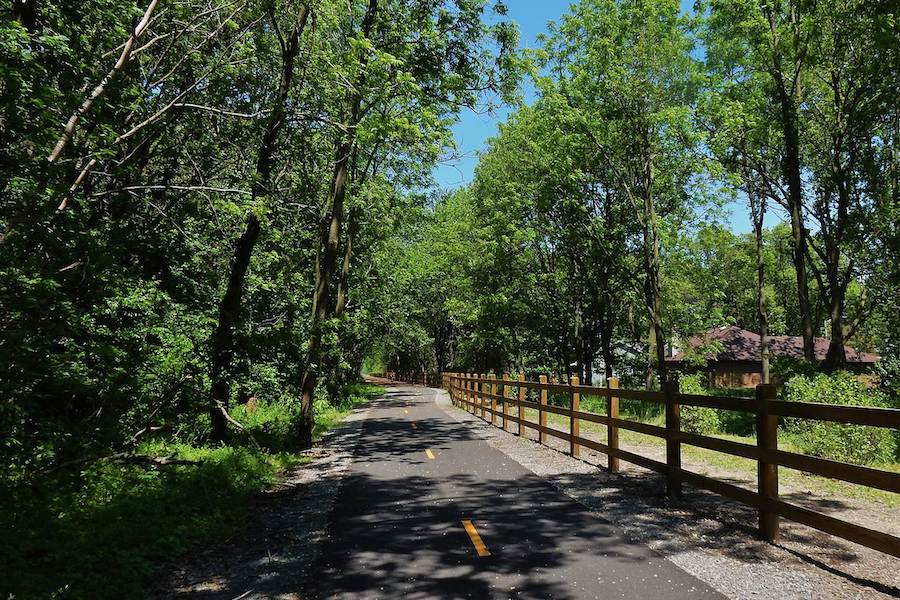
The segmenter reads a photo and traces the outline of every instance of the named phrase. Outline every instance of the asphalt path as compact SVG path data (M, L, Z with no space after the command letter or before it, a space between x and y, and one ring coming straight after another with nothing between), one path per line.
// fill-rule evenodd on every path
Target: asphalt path
M725 598L644 545L627 541L616 528L478 437L465 423L457 422L435 404L436 389L396 385L372 405L352 464L343 481L329 522L329 535L312 570L307 598L388 598L392 599L469 598L636 599Z

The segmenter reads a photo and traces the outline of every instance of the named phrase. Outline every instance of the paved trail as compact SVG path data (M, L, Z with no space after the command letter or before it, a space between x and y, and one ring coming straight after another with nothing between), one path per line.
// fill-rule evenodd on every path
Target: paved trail
M313 570L307 595L312 598L485 598L624 599L724 598L709 587L644 546L623 540L617 529L489 445L435 404L436 391L425 388L396 386L375 403L365 424L356 455L331 515L330 535Z

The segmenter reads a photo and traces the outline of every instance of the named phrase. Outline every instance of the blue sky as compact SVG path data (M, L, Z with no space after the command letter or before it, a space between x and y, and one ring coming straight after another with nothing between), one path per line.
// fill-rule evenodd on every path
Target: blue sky
M481 114L471 111L465 111L453 129L459 155L444 161L435 168L435 176L438 184L442 189L451 190L463 186L471 181L478 161L478 153L485 149L487 140L496 134L498 125L506 119L510 112L509 107L503 106L491 114ZM548 21L559 19L566 11L570 4L570 0L506 0L509 17L518 23L520 30L520 47L536 47L538 35L545 31ZM730 225L733 231L742 233L752 230L746 210L740 203L730 208L732 217ZM682 7L688 11L694 0L682 0ZM530 90L525 89L525 102L531 101Z

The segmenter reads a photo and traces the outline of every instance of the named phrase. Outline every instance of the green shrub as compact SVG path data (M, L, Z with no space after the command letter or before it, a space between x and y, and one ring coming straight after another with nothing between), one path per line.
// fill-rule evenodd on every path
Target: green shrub
M785 429L790 434L795 445L804 452L815 456L862 464L893 462L897 456L897 443L894 433L889 429L852 425L846 425L814 420L786 418ZM783 391L784 400L791 401L816 402L833 404L880 407L890 406L887 399L879 390L866 387L851 374L842 372L831 375L796 376L789 380Z
M293 401L283 399L274 401L261 400L256 402L255 407L251 405L239 405L231 411L232 417L242 425L251 436L264 448L270 451L279 452L297 450L296 444L301 412L299 400Z
M684 405L681 409L681 430L687 432L697 434L709 434L719 432L721 426L718 412L714 409L705 407L689 406ZM707 390L700 384L700 375L683 375L680 379L680 392L688 394L708 394Z
M355 407L375 397L383 394L385 390L380 386L365 384L351 384L342 388L336 397L330 397L325 393L324 386L317 391L314 409L316 417L314 436L318 438L326 431L339 423Z
M873 372L878 379L879 385L879 389L886 394L889 399L891 406L895 408L900 408L900 356L882 356L881 360L878 361L873 368Z
M585 395L581 395L579 407L581 411L599 414L606 414L608 410L608 400L605 396Z

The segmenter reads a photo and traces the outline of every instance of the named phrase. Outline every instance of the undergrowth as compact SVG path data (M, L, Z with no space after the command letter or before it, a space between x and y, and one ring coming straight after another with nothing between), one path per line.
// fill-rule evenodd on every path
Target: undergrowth
M65 598L143 598L154 572L199 544L223 540L241 524L254 494L272 485L286 469L311 460L297 453L293 439L298 411L293 404L259 401L254 410L239 406L231 412L261 447L257 448L246 434L237 434L231 446L196 446L174 439L159 438L141 443L133 450L142 462L104 458L26 482L3 480L0 490L0 565L0 599ZM317 437L340 422L352 408L384 391L376 386L357 385L346 388L336 400L317 400ZM164 457L170 464L155 464L148 457Z

